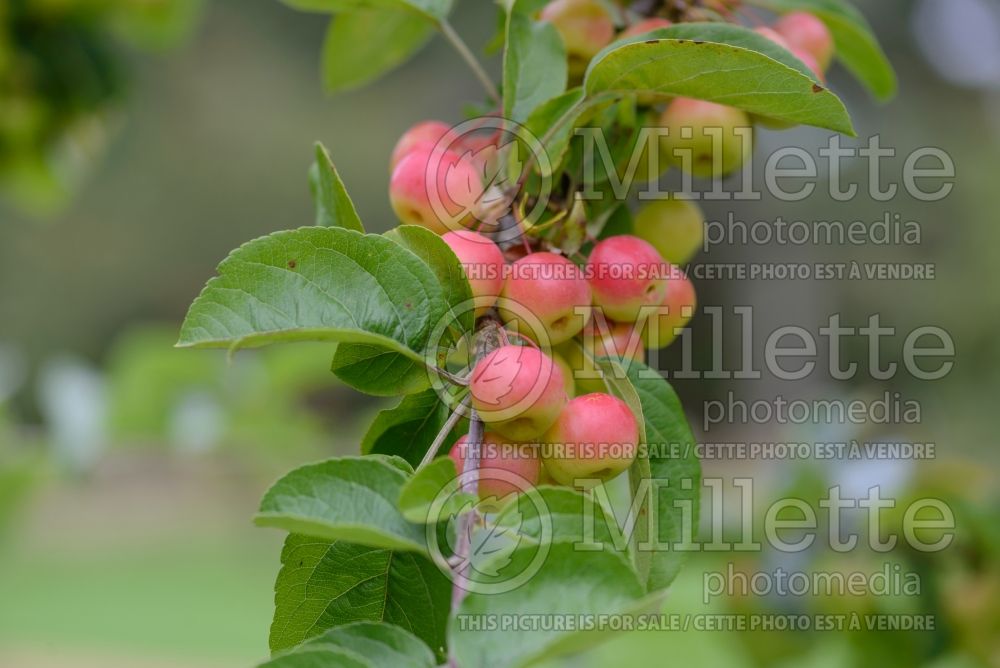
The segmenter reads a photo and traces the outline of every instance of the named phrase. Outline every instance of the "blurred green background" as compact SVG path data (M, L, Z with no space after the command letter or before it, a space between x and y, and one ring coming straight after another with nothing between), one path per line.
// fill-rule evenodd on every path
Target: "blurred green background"
M326 20L291 11L274 0L210 0L140 21L114 20L111 30L86 32L122 69L120 82L92 118L83 107L56 111L96 123L98 138L69 162L39 163L5 183L0 205L0 666L243 667L264 656L281 536L249 526L257 501L270 482L295 464L354 450L368 419L382 405L339 386L327 371L331 351L322 345L241 353L228 365L222 354L173 350L172 343L187 306L229 250L256 236L313 222L306 172L316 139L329 148L369 230L382 232L395 224L386 196L387 158L396 139L414 121L430 117L458 122L463 105L481 101L476 82L445 43L435 39L415 60L365 90L328 98L320 90L318 56ZM947 328L959 347L957 368L942 382L921 383L902 376L887 383L677 381L696 424L704 402L734 393L745 400L785 395L862 397L897 390L924 403L924 421L899 437L937 443L940 462L864 467L706 461L706 475L752 475L770 496L815 494L832 482L892 484L900 495L939 495L962 508L959 546L935 561L898 553L892 556L927 574L928 592L917 601L715 601L711 611L860 609L931 610L944 620L935 634L634 634L566 665L619 665L653 658L700 666L1000 666L1000 579L997 506L1000 291L993 271L1000 261L1000 210L994 205L1000 163L1000 8L990 0L870 0L861 4L901 75L901 96L878 108L842 71L833 71L831 84L846 100L862 136L877 134L902 154L928 144L948 150L959 168L956 191L942 203L810 200L792 205L765 199L735 208L740 219L877 220L888 210L923 224L923 244L896 248L717 248L697 261L814 260L936 263L934 282L708 282L698 285L702 304L751 304L762 336L776 323L816 329L832 312L856 323L876 312L904 332L926 324ZM455 9L455 27L477 48L487 43L496 24L491 3L466 0ZM723 561L694 559L667 602L670 611L701 611L701 573ZM762 147L825 144L825 133L800 129L759 135ZM713 440L820 438L776 424L754 426L752 434L713 434ZM22 112L12 88L0 87L0 122ZM45 0L50 22L75 0ZM842 432L822 438L888 438L896 434ZM706 204L709 219L726 219L728 203ZM696 341L708 341L711 323L695 320ZM727 351L740 346L736 328L726 334ZM872 554L851 557L879 570ZM0 0L0 17L20 1ZM887 161L894 174L903 158ZM865 350L848 352L864 363Z

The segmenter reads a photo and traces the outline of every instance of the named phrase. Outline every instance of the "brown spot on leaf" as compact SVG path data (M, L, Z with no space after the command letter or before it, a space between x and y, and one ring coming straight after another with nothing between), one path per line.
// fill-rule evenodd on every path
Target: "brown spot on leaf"
M695 40L693 43L696 45L700 45L705 44L705 41L701 40Z
M408 302L407 301L404 305L405 308L408 309L412 309L412 303Z
M295 269L297 266L297 260L293 258L288 260L287 265L289 269Z
M653 39L649 39L651 40L647 40L643 43L648 44L652 44L654 45L659 43L659 40Z
M812 92L814 93L818 93L822 92L826 89L825 88L819 85L814 83L812 86Z

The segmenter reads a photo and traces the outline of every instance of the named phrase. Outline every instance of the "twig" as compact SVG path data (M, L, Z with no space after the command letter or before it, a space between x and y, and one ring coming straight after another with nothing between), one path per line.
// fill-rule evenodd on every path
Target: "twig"
M470 382L468 378L458 376L429 362L424 361L426 368L452 383L459 386L466 387L468 386Z
M471 567L471 558L469 554L471 547L470 533L478 513L474 510L459 517L458 538L455 555L459 564L464 566L456 569L451 601L452 616L456 615L468 589L467 569ZM462 492L478 497L478 473L484 430L484 424L473 410L464 455Z
M459 566L455 568L451 601L451 614L453 618L457 614L468 589L468 579L465 573L471 566L471 533L479 514L475 509L459 517L458 536L454 559ZM484 424L474 409L470 416L470 426L464 454L462 491L478 498L479 471L481 450L484 434ZM503 332L502 325L492 317L486 317L477 335L474 356L475 363L500 346ZM450 655L448 665L452 668L459 668L455 657Z
M444 37L449 41L483 86L487 94L495 104L501 104L501 98L497 87L468 46L447 20L442 20L438 26Z
M468 395L458 406L441 429L428 449L418 467L418 469L423 467L435 458L442 445L461 418L464 412L462 408L468 406L470 399Z

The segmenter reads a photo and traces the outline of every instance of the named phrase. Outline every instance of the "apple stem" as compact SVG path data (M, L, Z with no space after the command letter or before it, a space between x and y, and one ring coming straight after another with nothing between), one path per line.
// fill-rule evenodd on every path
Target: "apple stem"
M468 378L459 376L437 366L428 362L424 365L430 370L443 378L456 385L464 387L468 386L470 382Z
M418 470L426 465L435 458L441 447L462 416L466 414L465 410L469 406L470 398L468 395L455 409L430 446L418 466Z
M439 25L440 31L466 63L483 86L487 94L495 104L501 104L501 97L495 84L468 46L447 20L442 20Z

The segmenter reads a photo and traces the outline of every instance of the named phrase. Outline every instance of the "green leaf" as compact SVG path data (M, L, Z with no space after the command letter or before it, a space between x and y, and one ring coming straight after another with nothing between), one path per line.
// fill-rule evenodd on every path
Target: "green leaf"
M595 359L595 365L602 372L605 383L611 392L616 396L626 402L639 422L640 439L644 443L646 438L645 427L643 420L643 408L640 397L628 376L627 370L622 366L624 362L615 358L601 357Z
M318 141L315 146L315 163L310 167L309 180L317 212L316 226L340 227L364 233L364 227L326 148Z
M672 26L629 41L615 43L594 57L586 74L584 87L588 97L617 96L638 91L695 98L740 108L749 112L792 123L817 126L854 136L855 132L846 109L839 98L803 71L799 61L764 37L744 27L709 23Z
M755 51L796 70L815 81L820 80L814 71L792 53L769 38L757 32L738 25L719 23L686 23L654 31L643 38L632 38L626 42L640 41L652 37L664 37L680 40L706 40Z
M616 539L612 530L615 520L610 511L588 494L584 494L568 488L541 486L536 489L541 502L541 510L530 494L520 494L515 502L505 506L496 519L497 525L514 528L522 537L535 542L540 542L550 529L552 539L562 542L583 542L591 540L610 549Z
M435 523L463 513L466 510L471 510L478 500L475 495L458 491L459 484L456 467L450 457L440 457L422 467L404 485L399 498L399 507L404 517L409 521L422 524ZM434 501L441 493L448 494L446 499L435 507Z
M596 237L599 239L604 239L612 236L631 235L634 231L633 218L632 214L627 205L618 203L618 205L608 209L603 216L603 220L598 219L599 225Z
M308 641L304 646L333 646L351 651L367 660L374 666L394 665L403 668L433 668L436 664L434 655L427 645L406 630L393 624L370 622L356 622L334 628Z
M390 396L407 395L420 392L430 387L430 378L424 362L415 362L410 357L379 346L356 343L342 343L337 346L331 366L332 372L347 385L361 392L376 396Z
M364 343L397 352L420 364L432 330L448 309L435 275L420 258L386 238L338 228L311 227L275 233L243 245L220 264L217 277L210 280L189 311L183 324L178 345L182 347L227 347L231 350L272 343L310 340Z
M449 624L448 635L450 647L457 664L465 668L507 668L530 665L547 658L582 650L600 641L601 633L570 633L553 630L551 626L536 630L497 628L484 633L474 627L477 621L523 615L561 615L570 616L601 615L625 612L633 608L643 595L643 589L625 559L616 553L577 551L571 543L555 543L537 572L518 588L504 593L470 592ZM501 558L512 562L499 570L498 581L523 572L533 560L538 546L522 546ZM479 571L486 572L490 569L487 563Z
M270 648L275 652L291 648L332 628L359 621L384 622L398 626L419 638L442 657L447 619L449 613L451 584L431 561L417 554L356 545L342 541L325 541L294 534L287 537L281 558L282 566L275 585L275 614L270 633ZM418 658L423 654L414 650L410 658ZM323 645L321 635L316 641Z
M329 540L344 540L368 546L425 553L427 549L423 528L406 521L397 508L400 492L409 476L399 465L410 468L398 458L371 455L366 457L343 457L301 467L290 472L271 487L265 495L255 519L256 525L279 528L291 532Z
M322 646L334 647L349 651L365 660L374 667L390 665L401 668L433 668L436 664L434 655L426 644L407 631L396 625L371 622L356 622L334 628L308 641L303 647Z
M800 10L812 13L825 23L833 35L836 47L836 56L853 75L879 100L887 101L897 93L898 84L895 71L865 18L854 6L843 0L756 0L756 4L780 13Z
M458 259L447 245L438 235L418 226L401 226L389 231L384 236L417 256L434 275L447 307L439 318L431 323L425 348L447 346L453 341L456 330L471 331L474 325L474 311L468 308L472 298L471 288ZM339 379L359 391L378 396L394 396L419 392L430 387L430 379L423 360L415 361L412 357L382 346L359 343L344 343L339 345L334 357L332 369Z
M275 668L282 665L291 668L316 665L328 667L345 665L378 668L384 666L393 666L401 668L433 668L436 664L435 657L426 644L399 626L380 622L360 621L336 627L309 640L291 652L261 664L261 668ZM314 664L317 655L327 655L325 663Z
M505 118L521 123L542 103L565 92L568 73L566 49L559 34L551 23L535 21L525 9L530 3L526 0L516 0L508 12L503 70L503 106Z
M573 136L573 127L585 110L583 103L586 96L581 88L574 88L543 103L534 110L525 122L525 128L541 141L547 153L551 168L542 176L547 176L558 171L559 166L562 162Z
M641 404L644 431L643 442L651 449L648 461L649 477L660 482L656 492L658 507L656 512L657 543L673 546L693 540L698 524L701 481L701 469L696 450L696 443L677 395L670 385L656 372L641 362L627 361L628 379ZM677 575L689 552L671 549L652 552L649 575L646 584L649 591L660 590L670 585ZM691 527L683 526L683 510L675 505L682 501L692 504Z
M361 445L361 453L366 454L379 454L399 456L415 467L420 463L424 455L438 433L444 426L449 416L449 410L433 388L425 391L404 397L397 406L379 412L363 439Z
M325 13L335 13L367 8L386 10L400 10L416 14L435 22L445 19L450 12L453 5L453 0L281 0L284 4L301 11Z
M332 19L325 38L322 54L323 85L329 93L353 89L372 82L403 63L427 43L434 31L434 26L431 22L393 8L360 7L356 9L339 13ZM362 34L365 39L357 39Z
M470 307L473 297L471 287L460 261L451 249L440 236L422 227L410 225L403 225L386 232L385 236L405 247L424 261L437 277L447 303L451 306L455 324L464 332L472 332L475 322L474 310Z
M366 662L360 657L348 651L329 646L318 646L314 647L304 647L300 650L276 657L260 665L261 668L369 668L373 665Z
M605 383L611 393L621 399L628 405L638 422L640 443L644 445L649 443L643 403L640 396L630 379L620 360L603 357L595 360L596 367L602 371ZM638 518L634 525L630 539L631 555L635 569L641 582L649 589L650 574L653 567L654 555L652 551L641 547L650 540L649 500L646 496L637 508ZM648 452L644 449L629 468L629 486L632 500L649 491L644 489L653 477Z

